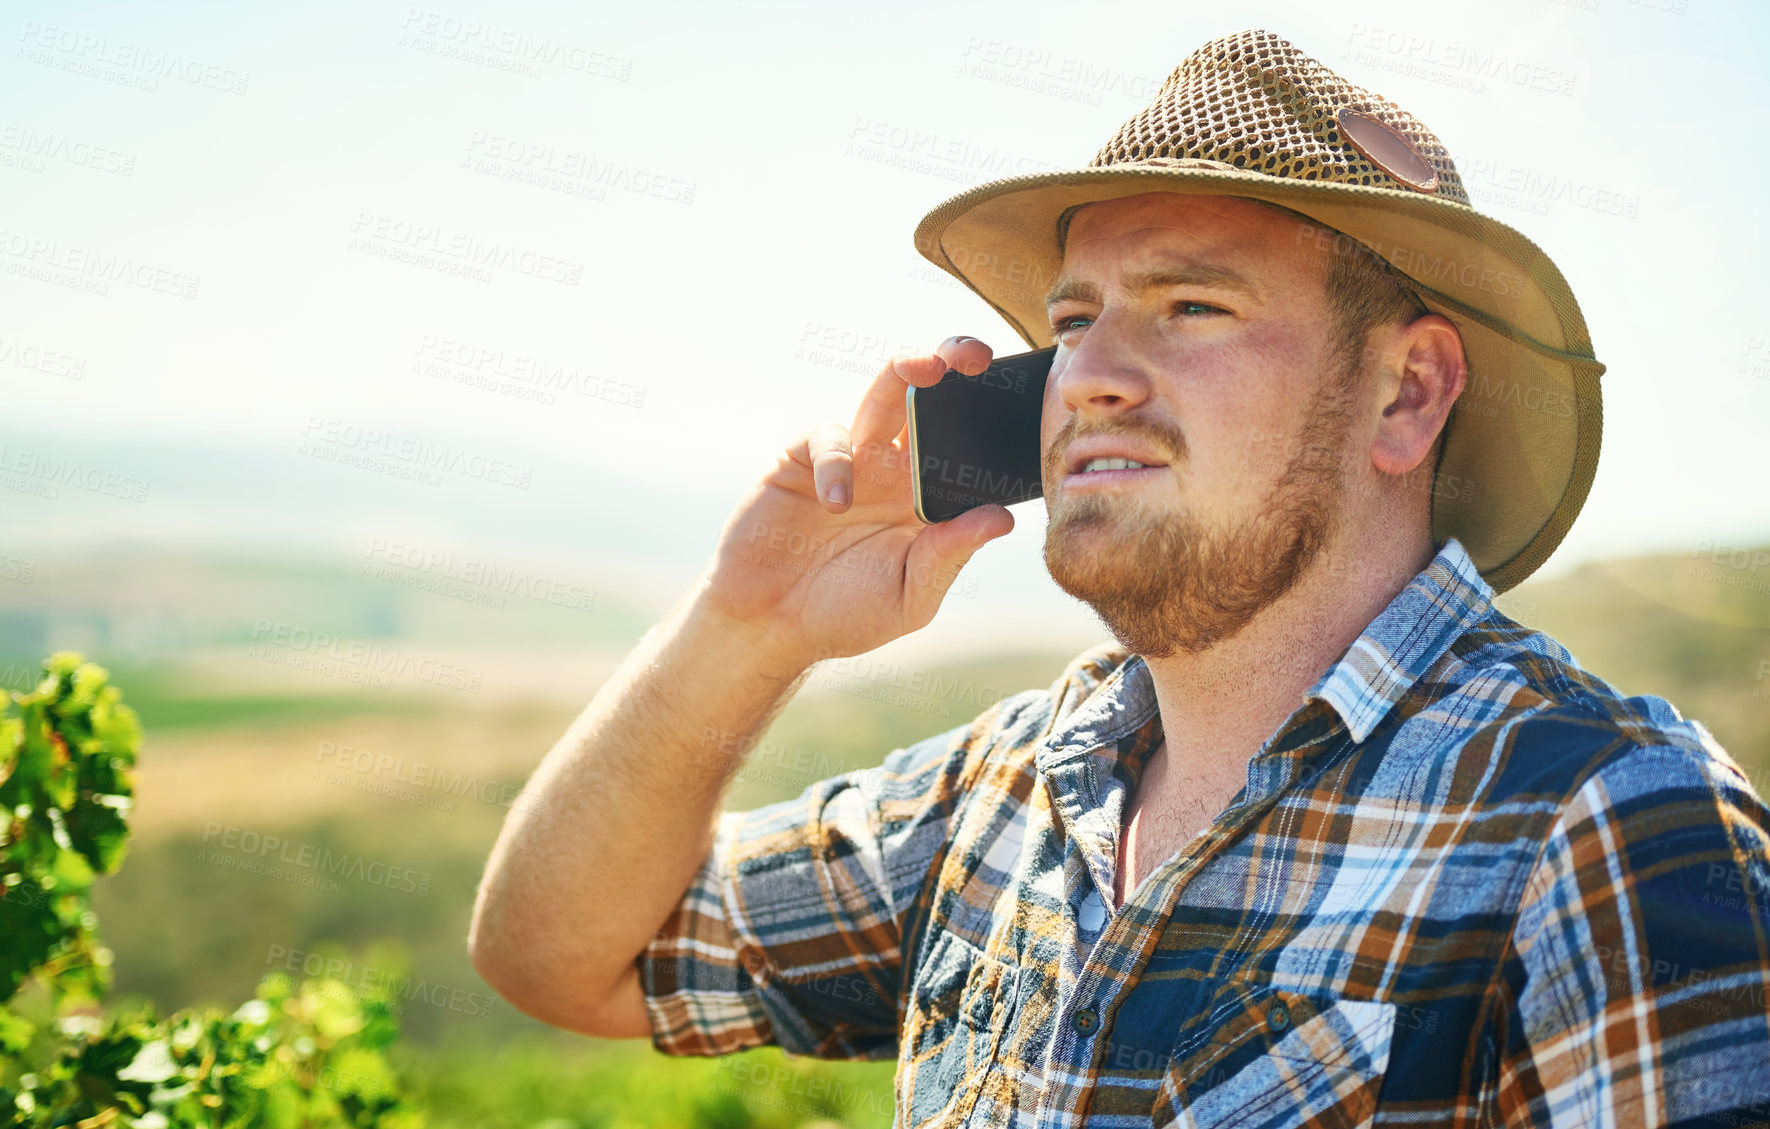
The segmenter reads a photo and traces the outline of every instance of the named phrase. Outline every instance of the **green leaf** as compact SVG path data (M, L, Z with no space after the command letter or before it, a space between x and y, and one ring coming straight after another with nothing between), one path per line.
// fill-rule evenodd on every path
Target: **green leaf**
M178 1067L173 1058L166 1039L156 1039L143 1045L127 1066L117 1072L116 1077L122 1080L155 1083L164 1082L178 1075Z
M35 1025L5 1007L0 1007L0 1051L10 1055L17 1055L27 1047L36 1031Z

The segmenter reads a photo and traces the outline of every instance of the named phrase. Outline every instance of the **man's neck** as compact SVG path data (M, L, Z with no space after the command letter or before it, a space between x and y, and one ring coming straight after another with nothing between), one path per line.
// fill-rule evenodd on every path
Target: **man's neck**
M1190 776L1239 778L1261 745L1301 704L1303 695L1434 556L1430 538L1392 540L1376 535L1364 543L1394 546L1391 550L1356 559L1343 543L1331 546L1286 595L1264 609L1243 630L1200 653L1177 652L1168 658L1147 658L1162 720L1167 756L1177 770L1166 778L1180 783Z

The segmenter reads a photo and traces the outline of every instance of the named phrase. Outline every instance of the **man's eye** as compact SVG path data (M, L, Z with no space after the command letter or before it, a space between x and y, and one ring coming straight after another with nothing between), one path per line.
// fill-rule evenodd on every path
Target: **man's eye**
M1196 316L1207 316L1213 314L1228 314L1227 310L1206 303L1194 301L1182 301L1175 304L1174 313L1184 313Z
M1218 315L1229 315L1230 311L1207 303L1196 301L1181 301L1174 304L1174 314L1192 317L1210 317ZM1086 315L1071 315L1054 319L1052 326L1053 336L1060 336L1068 331L1077 327L1077 323L1090 323L1093 319Z

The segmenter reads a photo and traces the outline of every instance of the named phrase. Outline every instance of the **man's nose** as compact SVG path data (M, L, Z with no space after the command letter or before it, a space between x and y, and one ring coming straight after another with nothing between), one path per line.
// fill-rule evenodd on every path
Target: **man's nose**
M1111 413L1134 409L1149 398L1150 386L1144 369L1132 351L1101 333L1097 325L1090 328L1076 347L1057 359L1055 385L1065 407L1076 413L1105 411Z

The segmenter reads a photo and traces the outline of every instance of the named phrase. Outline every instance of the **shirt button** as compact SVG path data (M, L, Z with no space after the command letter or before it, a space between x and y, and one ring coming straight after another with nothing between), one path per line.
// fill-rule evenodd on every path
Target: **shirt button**
M1098 1016L1096 1010L1092 1008L1082 1008L1075 1012L1072 1018L1072 1028L1077 1034L1085 1037L1091 1035L1095 1030L1098 1024Z
M1266 1015L1268 1023L1273 1031L1283 1031L1290 1025L1291 1017L1288 1007L1281 1002L1275 1002L1267 1010Z

